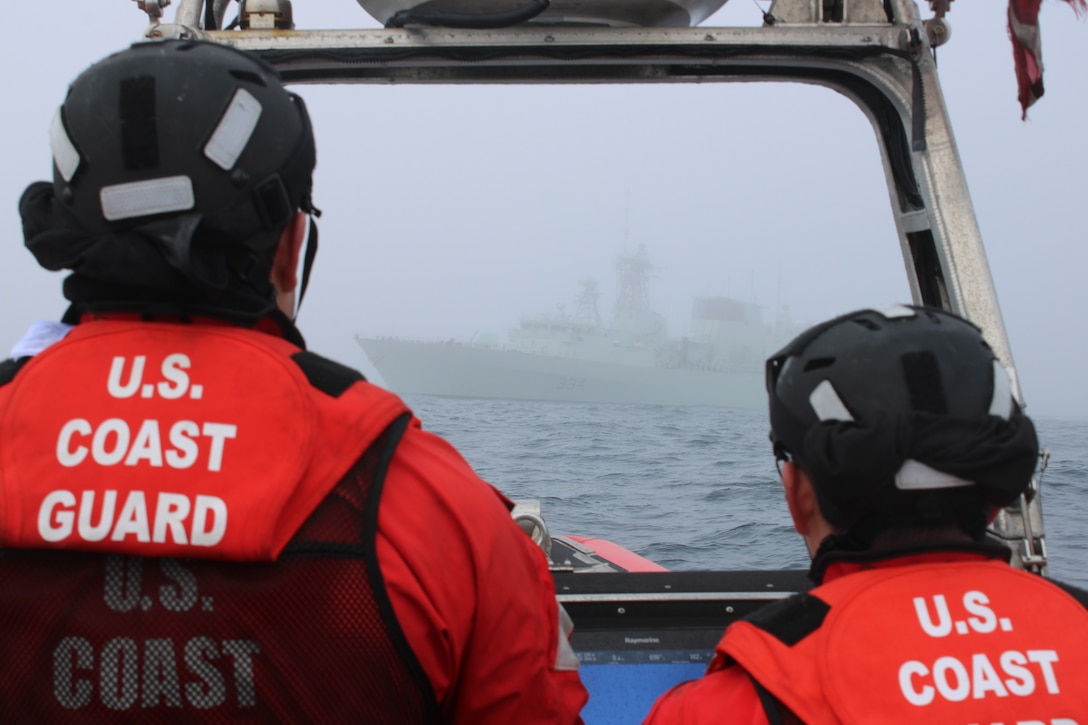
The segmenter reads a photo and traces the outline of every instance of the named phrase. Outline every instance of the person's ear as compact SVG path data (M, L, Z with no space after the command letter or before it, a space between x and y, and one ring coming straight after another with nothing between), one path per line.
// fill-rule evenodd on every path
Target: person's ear
M276 247L271 273L271 281L279 294L294 292L298 285L298 265L302 244L305 237L307 216L303 211L295 214L282 231Z
M815 517L820 514L814 488L810 479L804 471L791 461L785 461L781 467L781 474L783 487L787 503L795 530L803 536L810 534Z

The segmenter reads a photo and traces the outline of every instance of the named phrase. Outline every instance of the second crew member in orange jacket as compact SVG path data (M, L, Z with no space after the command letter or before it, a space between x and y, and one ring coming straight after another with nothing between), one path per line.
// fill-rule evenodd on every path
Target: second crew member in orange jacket
M1008 376L976 327L952 314L928 308L901 306L850 313L805 331L766 363L772 440L790 513L812 556L813 590L764 608L728 628L703 679L679 685L657 700L646 725L805 723L1043 723L1059 725L1088 722L1088 593L1009 566L1009 549L986 540L985 529L995 514L1026 491L1038 459L1035 429L1012 396Z

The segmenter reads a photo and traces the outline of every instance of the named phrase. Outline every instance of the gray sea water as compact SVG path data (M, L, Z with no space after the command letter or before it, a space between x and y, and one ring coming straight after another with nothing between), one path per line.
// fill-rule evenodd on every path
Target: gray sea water
M406 399L426 427L451 441L481 476L515 499L537 499L553 533L594 536L611 540L673 570L807 568L808 557L788 518L767 436L768 428L764 411L451 399L410 395ZM1050 576L1088 589L1088 421L1035 420L1042 444L1052 452L1041 490Z

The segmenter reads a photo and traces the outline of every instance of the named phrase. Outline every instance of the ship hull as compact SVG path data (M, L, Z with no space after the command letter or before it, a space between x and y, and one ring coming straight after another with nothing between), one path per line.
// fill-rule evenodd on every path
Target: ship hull
M595 403L722 407L752 409L765 408L766 397L761 374L753 372L726 372L696 369L648 367L533 354L476 345L356 337L359 343L388 388L399 394L420 394L451 397Z

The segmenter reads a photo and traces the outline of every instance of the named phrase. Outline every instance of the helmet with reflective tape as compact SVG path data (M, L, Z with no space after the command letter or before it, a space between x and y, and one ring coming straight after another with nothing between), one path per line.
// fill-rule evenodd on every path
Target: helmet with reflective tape
M285 90L275 70L251 54L208 42L167 41L136 44L91 66L73 82L49 132L54 156L53 206L67 214L30 203L23 217L31 221L26 243L42 265L50 269L68 268L102 282L140 285L148 275L167 284L160 260L181 275L181 281L214 293L232 283L238 273L269 264L280 232L298 209L309 210L315 150L309 119L301 99ZM64 227L65 235L39 233L55 227Z
M1006 506L1028 487L1037 462L1038 444L1031 421L1023 415L1013 395L1008 375L977 327L956 315L934 308L897 306L881 310L862 310L839 317L807 330L767 361L766 376L774 450L778 458L793 458L812 479L822 514L833 525L847 531L866 519L871 526L923 525L962 520L964 509L970 509L973 533L978 534L987 506Z

